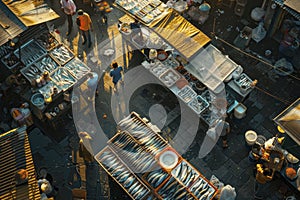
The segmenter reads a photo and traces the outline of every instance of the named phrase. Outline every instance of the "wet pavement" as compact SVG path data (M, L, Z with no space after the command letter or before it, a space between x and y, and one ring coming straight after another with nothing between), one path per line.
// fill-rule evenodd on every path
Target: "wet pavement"
M197 156L208 126L200 120L196 136L182 156L189 161L208 179L213 175L219 178L223 183L233 185L237 194L237 200L244 200L254 199L254 184L255 180L254 173L255 164L249 160L248 154L251 149L246 145L244 135L247 130L253 130L267 138L271 137L278 133L273 119L300 96L299 68L295 70L292 76L279 76L270 66L259 61L256 56L252 58L220 40L222 39L232 44L238 34L236 27L242 28L245 21L249 20L248 16L251 10L251 6L255 7L257 3L253 3L245 12L245 17L238 17L232 14L233 9L222 5L212 7L211 15L203 26L193 22L197 27L210 37L213 30L220 39L213 39L212 43L244 68L244 72L250 77L258 80L257 89L254 89L243 103L247 108L246 116L240 120L233 116L230 118L231 132L228 137L229 148L223 150L221 140L207 156L201 159ZM86 163L78 156L79 140L71 114L63 117L61 126L56 131L37 123L34 127L30 127L28 132L33 154L33 158L37 172L44 167L54 177L54 184L59 190L56 200L65 200L72 199L72 188L87 188L87 199L95 200L100 199L130 199L125 193L105 172L96 162ZM98 59L100 53L97 49L96 44L118 34L117 25L118 18L125 14L116 8L108 15L108 25L101 23L98 15L94 14L90 5L77 2L77 8L82 8L90 14L94 23L93 42L94 46L90 49L82 46L75 22L73 31L69 37L65 37L66 29L66 20L59 8L58 2L48 1L49 5L60 14L61 18L50 23L55 29L59 30L59 36L62 42L66 44L95 71L108 70L106 61ZM129 110L137 112L142 116L155 121L149 114L149 109L153 108L157 111L153 106L159 104L164 108L167 118L162 130L162 135L169 140L174 138L183 120L189 123L189 119L181 119L181 109L185 109L171 91L155 84L140 86L132 95L129 102ZM96 113L100 124L109 139L115 134L116 124L111 109L112 103L111 99L113 94L111 89L112 85L106 72L99 81L99 95L95 101ZM265 199L270 200L282 199L290 195L295 195L300 200L300 194L287 183L278 173L274 179L266 185ZM250 42L249 49L261 56L270 64L277 60L277 48L279 44L271 39L265 39L259 43ZM125 67L125 73L138 66L143 59L143 55L138 52L133 52L130 62L118 57L118 62ZM300 147L287 136L282 146L300 159ZM268 49L272 50L272 57L264 57L264 52ZM222 9L225 13L219 16L217 9ZM89 63L91 57L96 58L96 62ZM10 125L11 119L6 119L5 124ZM138 77L128 77L133 80ZM105 113L108 118L102 118ZM213 28L214 18L216 26ZM228 29L229 25L234 28ZM215 3L217 1L206 1ZM11 106L5 103L6 107Z

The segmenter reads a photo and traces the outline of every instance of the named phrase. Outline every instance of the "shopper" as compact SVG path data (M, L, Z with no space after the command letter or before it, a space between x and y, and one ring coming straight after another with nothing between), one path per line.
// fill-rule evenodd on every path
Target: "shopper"
M83 36L83 40L82 45L85 45L87 40L88 40L88 48L90 48L92 43L91 40L91 36L90 31L93 31L92 22L90 17L89 14L88 14L81 9L79 10L78 11L78 16L76 20L77 24L78 25L82 35Z
M224 121L224 123L221 135L220 135L222 139L222 147L225 148L223 149L228 148L227 136L230 132L230 124L226 121Z
M272 170L268 168L263 166L263 164L257 164L256 167L257 170L255 184L255 191L254 198L257 199L265 199L264 194L266 190L266 184L272 180L274 174L273 170Z
M113 62L112 64L112 68L110 72L110 76L112 77L112 81L114 85L114 90L116 93L117 89L117 85L120 79L121 81L122 77L123 69L121 66L119 66L117 62Z
M47 179L43 178L38 180L38 184L40 191L41 194L45 194L48 198L53 197L55 197L57 195L57 191L56 190Z
M95 91L96 89L96 96L98 96L98 88L97 90L98 83L98 74L94 72L90 72L88 75L87 85L88 87L88 94L89 92L88 96L91 97L93 97L94 96L93 91Z
M62 9L67 16L68 26L68 30L66 34L67 36L70 35L71 31L72 31L73 23L72 16L75 14L76 10L76 6L74 2L72 1L74 0L62 0L60 1L61 7Z

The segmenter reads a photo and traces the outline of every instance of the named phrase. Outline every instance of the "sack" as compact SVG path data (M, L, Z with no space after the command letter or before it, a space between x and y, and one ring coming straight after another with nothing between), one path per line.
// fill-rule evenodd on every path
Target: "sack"
M77 17L76 19L76 23L79 27L81 24L79 17Z

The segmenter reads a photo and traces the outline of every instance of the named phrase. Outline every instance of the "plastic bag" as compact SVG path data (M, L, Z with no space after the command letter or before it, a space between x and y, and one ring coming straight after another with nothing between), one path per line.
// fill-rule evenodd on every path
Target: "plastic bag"
M224 186L221 190L220 199L218 200L235 200L236 195L235 188L230 185L228 185Z

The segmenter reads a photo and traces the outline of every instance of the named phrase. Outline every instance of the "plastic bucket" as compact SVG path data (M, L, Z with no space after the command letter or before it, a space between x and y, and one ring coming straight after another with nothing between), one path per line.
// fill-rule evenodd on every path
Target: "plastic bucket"
M262 135L258 135L256 141L255 142L259 145L261 146L264 145L265 141L266 143L266 138Z
M238 119L239 119L243 118L246 114L247 107L240 103L235 107L234 112L234 116Z
M252 130L248 130L245 134L245 139L247 144L250 146L254 145L257 139L257 134L256 132Z
M38 108L39 109L43 109L44 107L44 102L45 104L44 97L41 93L36 93L32 95L31 100L32 104Z

